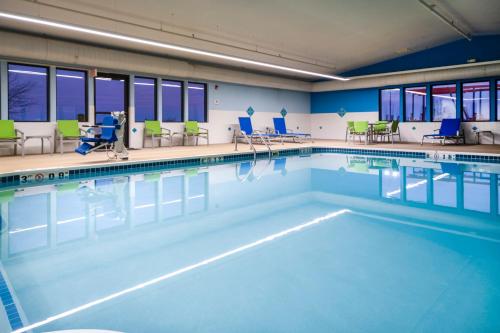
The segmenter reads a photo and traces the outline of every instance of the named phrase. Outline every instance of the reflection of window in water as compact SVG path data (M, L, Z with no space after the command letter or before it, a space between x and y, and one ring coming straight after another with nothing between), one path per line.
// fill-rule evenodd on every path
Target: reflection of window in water
M163 219L168 219L179 216L183 215L183 207L184 185L184 176L174 176L172 177L164 177L162 181L163 181L161 206L161 213Z
M401 197L400 180L400 172L395 170L387 169L382 170L382 196L387 198L391 198L398 199Z
M134 217L134 224L138 225L146 223L155 222L156 220L156 212L157 180L145 180L143 181L137 181L134 183L135 187L134 206L133 205Z
M99 179L95 180L95 190L89 194L95 199L92 201L95 208L96 227L96 231L101 231L114 228L126 224L127 212L126 207L128 207L129 185L127 178L110 178L106 179Z
M416 168L406 167L406 199L409 201L424 203L427 201L427 186L428 182L427 177L428 170L423 168Z
M474 172L464 172L464 208L466 209L483 212L490 212L490 174Z
M436 205L451 207L457 207L457 190L456 177L447 173L443 173L438 171L433 172L433 194L434 198L433 203Z
M56 198L56 218L57 240L57 244L84 238L87 236L87 203L83 200L77 190L80 183L68 183L63 186L57 187ZM74 185L74 189L70 187Z
M188 178L188 190L187 201L188 213L193 213L202 211L206 209L205 205L206 201L205 194L206 196L206 188L208 173L204 172L196 175L186 175Z
M49 194L44 193L35 195L17 196L14 201L9 202L8 207L9 225L8 223L9 254L15 254L48 246L48 239L50 215ZM33 218L35 216L38 218Z

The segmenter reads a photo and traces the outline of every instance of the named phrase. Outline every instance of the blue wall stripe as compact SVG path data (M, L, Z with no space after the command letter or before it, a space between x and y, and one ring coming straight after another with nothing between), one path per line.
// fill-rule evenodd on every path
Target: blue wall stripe
M370 88L368 89L342 90L343 91L316 92L311 94L311 113L336 113L341 110L345 110L345 112L370 112L378 111L378 88Z

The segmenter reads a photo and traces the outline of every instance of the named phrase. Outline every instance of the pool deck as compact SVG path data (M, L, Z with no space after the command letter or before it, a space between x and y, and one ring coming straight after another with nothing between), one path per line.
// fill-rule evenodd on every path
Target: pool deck
M348 143L338 140L316 140L312 143L305 143L301 144L295 143L275 144L270 147L274 150L314 147L361 149L376 149L402 151L411 151L448 152L470 154L483 154L500 156L500 145L452 145L426 144L422 145L414 143L397 143L393 144L381 143L365 145L364 143ZM79 167L108 164L117 162L108 160L105 152L95 152L86 156L82 156L75 153L34 155L18 156L0 156L0 174L63 167ZM234 151L234 144L211 144L213 145L163 147L159 148L148 148L137 150L129 150L129 162L177 159L196 157L203 157L252 152L247 144L238 144L238 151ZM255 145L257 151L267 151L267 147L260 145Z

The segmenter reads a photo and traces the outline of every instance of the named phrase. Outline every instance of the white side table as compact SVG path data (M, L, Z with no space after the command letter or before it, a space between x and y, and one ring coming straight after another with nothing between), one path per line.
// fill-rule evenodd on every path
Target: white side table
M492 131L486 130L482 131L477 131L475 132L476 136L476 144L480 144L480 136L483 135L487 134L491 135L492 139L492 143L495 144L495 135Z
M51 144L52 136L50 135L34 135L30 136L26 136L25 141L25 142L31 139L40 139L41 143L41 154L45 153L44 152L44 142L45 138L48 142L49 144L49 151L52 155L52 151Z

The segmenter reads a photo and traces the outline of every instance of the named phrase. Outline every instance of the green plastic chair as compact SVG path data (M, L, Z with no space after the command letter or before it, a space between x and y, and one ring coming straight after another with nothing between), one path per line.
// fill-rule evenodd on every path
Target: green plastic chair
M145 125L144 132L144 145L145 147L145 142L148 137L152 138L151 139L151 147L154 148L154 140L157 139L159 140L159 147L161 147L161 139L167 139L169 142L169 146L173 145L172 144L172 135L170 130L166 128L161 127L160 121L154 120L145 120L144 125Z
M76 143L77 148L80 143L80 139L86 135L86 132L80 128L77 120L57 120L57 123L55 137L59 142L60 149L60 153L63 154L64 152L64 143ZM57 144L54 144L54 153L56 149Z
M198 145L198 139L201 138L205 139L207 141L207 145L209 144L208 129L203 128L199 127L199 125L197 121L187 121L183 124L185 125L184 132L180 133L175 133L172 135L181 135L182 137L182 142L184 146L185 144L185 139L191 137L197 138L195 144Z
M17 155L17 146L20 146L22 150L22 156L24 156L24 146L25 140L24 133L16 128L15 130L15 125L13 120L0 120L0 143L9 143L14 145L14 155Z
M347 121L347 124L345 138L345 142L349 141L348 140L348 137L351 137L353 135L354 131L354 121Z
M356 136L358 136L361 143L361 136L365 136L365 144L369 143L368 142L369 130L369 125L368 121L355 121L354 124L354 131L353 135Z
M374 137L379 137L382 139L386 136L388 132L388 127L387 129L388 122L386 121L376 121L374 125L373 126L373 133Z

